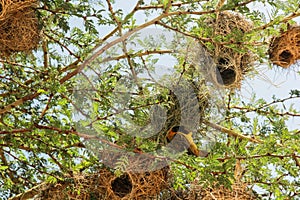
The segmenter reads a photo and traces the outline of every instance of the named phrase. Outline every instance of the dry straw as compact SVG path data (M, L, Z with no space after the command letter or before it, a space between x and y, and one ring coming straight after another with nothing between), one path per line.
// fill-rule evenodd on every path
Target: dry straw
M247 20L245 17L238 13L226 11L215 14L217 17L211 17L205 20L205 21L212 30L212 35L216 38L212 43L214 47L208 50L214 61L216 65L216 70L215 68L213 72L214 76L213 75L214 82L220 85L224 86L228 88L240 88L243 75L248 71L249 71L254 60L253 55L250 51L246 49L243 43L245 39L245 34L250 31L253 27L252 22Z
M21 1L13 0L1 0L1 4L0 7L1 11L0 16L0 55L6 57L11 55L12 53L22 51L28 51L32 50L36 48L38 44L40 39L39 35L40 31L38 27L38 20L36 16L34 8L38 5L36 0L25 0Z
M204 189L200 186L198 184L193 186L189 194L187 199L193 199L210 200L214 199L221 200L252 200L256 199L245 183L236 183L231 186L231 188L227 188L223 186L217 186L209 188Z
M152 157L153 156L141 153L123 153L116 151L106 151L99 154L100 161L104 162L107 166L96 170L89 174L77 174L66 177L63 181L59 181L55 184L44 184L39 187L38 191L34 193L31 197L36 200L62 200L66 199L73 200L135 200L143 199L160 200L196 200L200 199L205 200L215 199L222 200L254 200L255 198L252 192L245 183L239 181L243 170L235 170L241 172L236 175L235 183L229 188L215 184L209 187L203 185L196 180L190 183L188 188L175 190L172 186L174 179L169 166L166 161ZM120 160L124 165L124 169L122 174L117 176L114 168L120 167Z
M252 191L248 186L247 184L242 181L242 179L244 172L245 168L242 164L240 160L237 160L236 162L234 174L234 182L231 186L230 188L223 186L225 185L220 185L217 183L212 184L210 187L202 187L202 183L201 185L196 179L191 185L191 187L186 199L194 199L209 200L213 199L224 200L252 200L256 199ZM216 177L217 179L217 174Z
M300 28L298 25L297 27L293 27L284 32L283 32L277 37L273 37L269 48L269 58L273 64L286 68L290 67L293 63L294 65L299 58L300 60Z
M206 111L209 104L209 100L210 96L209 92L205 86L201 85L201 83L193 83L192 81L188 84L181 84L181 86L173 89L175 90L170 90L170 94L168 98L169 105L167 115L166 125L164 131L163 129L164 135L173 126L181 125L187 127L193 131L197 130L200 123L201 123Z
M111 168L102 168L95 173L88 175L76 175L65 180L52 185L47 185L39 194L35 199L51 200L72 199L88 200L92 199L111 200L124 199L122 200L143 199L147 199L152 197L159 196L159 193L168 186L168 178L169 166L163 161L157 161L156 159L140 154L127 154L115 152L108 152L101 153L101 159L106 159L105 163ZM113 173L114 169L120 161L120 159L125 156L128 161L122 175L118 176Z

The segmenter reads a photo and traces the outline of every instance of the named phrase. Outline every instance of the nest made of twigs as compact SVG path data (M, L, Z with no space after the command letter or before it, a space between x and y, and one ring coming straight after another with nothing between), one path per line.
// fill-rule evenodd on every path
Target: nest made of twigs
M19 1L5 0L1 0L0 29L0 55L5 57L10 56L13 52L28 51L32 50L36 48L40 40L40 31L38 25L38 20L36 16L34 8L36 7L38 1L28 0Z
M208 50L210 54L213 58L216 65L216 68L212 71L213 77L213 81L219 85L224 86L228 88L240 88L243 77L245 73L251 70L251 65L254 61L253 54L249 50L245 49L242 43L244 38L245 33L249 32L253 27L252 22L248 20L240 14L234 12L224 11L217 14L215 18L211 17L205 20L212 32L212 35L219 38L220 41L213 42L214 48Z
M286 68L290 67L293 64L299 59L300 59L300 26L296 26L298 27L293 27L284 32L283 32L277 37L273 37L270 44L268 54L269 52L269 58L272 63L281 67Z

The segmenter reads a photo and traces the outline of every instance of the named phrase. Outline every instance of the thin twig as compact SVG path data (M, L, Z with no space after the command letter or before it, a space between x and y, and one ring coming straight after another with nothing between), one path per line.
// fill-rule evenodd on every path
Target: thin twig
M281 159L286 158L292 157L298 159L296 158L300 158L300 156L297 156L297 155L293 153L293 154L280 155L268 153L259 155L243 156L226 156L222 158L217 158L217 160L222 161L233 159L245 160L252 159L256 159L266 157L272 157Z
M158 4L156 5L150 5L144 6L140 6L136 9L140 10L144 10L157 9L162 9L166 6L162 4ZM184 2L180 2L172 3L171 6L174 7L180 7L186 5L186 4L197 3L209 1L210 0L198 0L200 1L196 1L190 2L191 1Z
M53 94L50 94L50 96L46 105L41 114L39 118L42 119L46 113L49 108L49 105L53 97Z
M29 100L31 100L37 97L42 93L37 91L39 90L35 89L37 90L31 94L29 94L19 99L12 103L5 106L4 108L0 109L0 115L8 112L13 108L14 108L20 105ZM79 60L78 60L73 63L72 63L67 67L65 68L70 68L74 66L78 66L77 65L79 62ZM67 80L65 79L61 79L60 82L61 84L65 82ZM45 81L49 79L49 77L46 79L42 81Z
M297 165L300 169L300 161L297 159L300 158L300 156L297 156L295 152L294 154L293 152L292 157L294 160L296 164L296 167Z
M45 38L42 42L43 55L44 59L44 68L47 69L48 67L49 56L48 53L48 43L46 39Z
M166 49L167 50L147 50L143 52L141 52L129 54L129 56L133 58L136 57L142 57L147 55L158 54L163 54L174 53L174 50L170 50ZM126 57L125 53L124 55L122 55L114 57L110 57L104 58L104 59L99 62L102 63L103 63L111 61L117 61L123 59L127 58Z
M258 108L249 108L236 106L232 106L231 109L235 109L242 110L246 112L254 112L268 115L273 114L271 115L285 116L300 117L300 114L288 112L281 112L283 113L277 112L273 112L269 111L261 110Z
M300 12L296 12L298 11L294 12L288 16L287 16L279 22L279 24L282 23L286 23L286 22L299 16L300 16ZM259 27L253 29L253 31L263 30L275 24L276 23L278 23L277 20L271 20L270 22L263 25Z

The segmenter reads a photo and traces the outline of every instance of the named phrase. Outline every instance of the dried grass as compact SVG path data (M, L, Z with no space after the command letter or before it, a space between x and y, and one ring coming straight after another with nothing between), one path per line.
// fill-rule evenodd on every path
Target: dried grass
M128 164L121 176L116 176L113 172L113 168L101 168L98 172L91 175L77 175L69 178L54 185L49 185L43 189L41 193L34 199L47 200L55 200L72 199L89 200L93 199L102 200L115 200L120 199L124 200L141 199L147 199L159 195L160 192L168 186L168 177L169 167L166 163L161 161L157 162L154 158L150 158L142 155L133 155L128 157ZM102 154L102 158L107 159L106 163L113 167L119 160L124 155L120 153L107 152ZM150 169L149 167L155 165L155 167ZM142 171L147 169L149 171Z
M217 42L213 42L214 49L209 51L214 60L216 65L216 69L212 73L214 74L213 78L214 82L227 88L240 88L242 79L244 75L247 71L251 70L251 66L254 60L253 55L250 51L246 49L242 43L244 38L245 33L249 32L253 28L253 24L240 14L233 12L225 11L220 13L214 18L208 18L206 21L213 32L213 35L221 39Z
M21 1L13 0L1 0L0 29L0 55L6 57L10 56L13 53L22 51L26 52L32 50L36 48L40 40L40 31L38 25L38 20L36 16L34 8L38 5L36 0L25 0Z
M217 186L209 188L203 189L200 184L199 186L198 184L192 186L192 188L189 195L187 199L191 199L212 200L252 200L256 199L249 189L245 183L236 183L231 186L231 188L227 188L223 186Z
M300 28L298 25L297 27L293 27L282 33L281 34L280 36L272 38L272 40L269 49L269 57L272 63L281 67L286 68L290 67L292 64L296 63L297 60L300 59Z
M235 175L237 182L231 185L231 189L217 183L213 184L209 187L203 185L196 180L190 183L188 188L175 190L172 186L174 179L169 167L166 162L159 159L152 158L151 156L143 154L126 154L119 152L106 152L101 152L101 159L107 159L104 163L110 164L110 168L103 167L90 174L77 174L55 184L44 184L40 186L39 193L32 199L37 200L124 200L139 200L143 199L154 200L217 200L252 200L256 199L246 183L239 181L240 175ZM124 160L124 155L128 160L122 175L117 176L113 167L117 167L120 160ZM241 168L237 168L236 171L242 172ZM15 200L20 198L13 198Z

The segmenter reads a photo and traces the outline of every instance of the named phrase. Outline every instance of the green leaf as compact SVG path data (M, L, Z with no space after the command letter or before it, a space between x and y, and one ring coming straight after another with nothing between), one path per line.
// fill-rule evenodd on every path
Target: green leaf
M3 171L9 168L9 166L0 166L0 171Z

